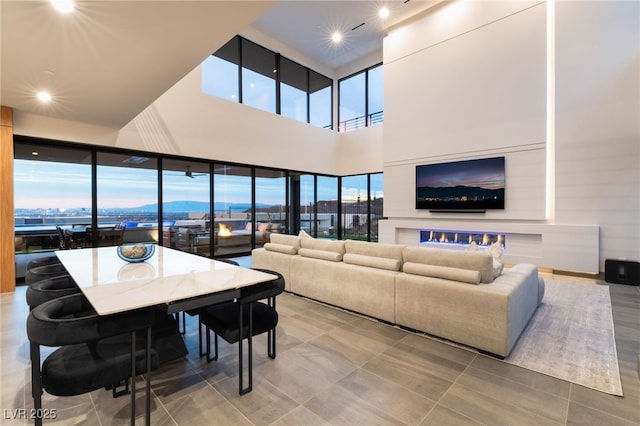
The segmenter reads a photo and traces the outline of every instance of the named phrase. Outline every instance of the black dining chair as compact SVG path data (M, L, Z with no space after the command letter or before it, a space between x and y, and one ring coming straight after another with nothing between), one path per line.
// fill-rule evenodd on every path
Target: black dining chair
M102 388L114 388L124 381L131 379L131 423L135 424L135 376L146 372L146 423L150 424L150 372L159 366L157 352L151 348L151 329L158 317L159 309L149 308L103 316L97 315L83 294L75 294L48 301L35 307L30 313L27 320L27 333L30 343L30 352L32 371L32 395L34 399L34 413L42 413L42 398L43 390L52 395L61 396L79 395ZM40 364L40 345L58 348ZM35 425L42 425L42 417L35 417ZM146 330L146 337L136 334Z
M53 264L44 265L31 268L26 271L25 276L25 284L30 285L35 282L38 281L56 276L68 274L68 272L65 268L61 263L51 263Z
M41 304L50 300L73 294L80 293L80 289L72 278L67 274L50 277L34 282L29 285L26 290L26 299L28 306L32 309Z
M278 323L278 316L276 308L276 296L282 293L285 287L285 280L280 273L264 269L253 268L253 269L272 274L277 275L276 279L240 289L240 297L235 301L213 305L200 309L200 322L206 326L206 350L207 362L218 360L218 335L231 344L238 342L239 358L239 394L243 395L252 391L252 337L267 332L267 348L268 356L273 359L276 357L276 327ZM248 385L244 388L243 371L243 339L247 339L248 353ZM214 356L210 357L210 332L214 332ZM259 301L266 298L266 304Z
M54 264L60 264L61 262L55 254L48 255L31 259L27 263L26 269L27 271L37 267L49 265Z

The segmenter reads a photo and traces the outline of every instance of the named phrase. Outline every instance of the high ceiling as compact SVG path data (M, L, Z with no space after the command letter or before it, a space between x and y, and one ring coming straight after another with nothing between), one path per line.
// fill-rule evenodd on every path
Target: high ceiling
M386 27L432 5L434 1L400 0L387 2L391 13L383 26L375 13L382 2L377 0L345 1L157 1L151 0L131 1L75 0L76 8L71 14L59 14L47 0L0 0L0 39L1 43L0 104L11 107L18 113L27 113L117 128L124 126L225 42L251 25L267 35L280 41L319 63L335 69L381 48ZM35 100L35 91L48 89L55 98L48 105ZM327 40L333 30L344 31L343 43L334 47Z
M253 23L253 27L282 42L308 57L333 69L339 68L360 58L382 49L382 40L389 27L437 3L435 0L357 0L353 1L323 0L316 0L288 1L279 1L262 15ZM338 45L330 41L330 37L334 31L339 31L344 37ZM384 6L388 8L389 16L382 20L378 15L379 9Z

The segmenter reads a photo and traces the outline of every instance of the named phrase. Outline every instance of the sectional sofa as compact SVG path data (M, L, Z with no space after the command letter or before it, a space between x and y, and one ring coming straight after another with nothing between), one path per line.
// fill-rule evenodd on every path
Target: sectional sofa
M529 264L518 264L503 271L499 258L488 250L464 251L363 242L350 240L340 241L316 239L306 236L272 234L269 243L252 251L253 267L275 270L284 276L287 291L388 322L466 345L495 356L506 358L544 296L544 281L538 275L537 267Z

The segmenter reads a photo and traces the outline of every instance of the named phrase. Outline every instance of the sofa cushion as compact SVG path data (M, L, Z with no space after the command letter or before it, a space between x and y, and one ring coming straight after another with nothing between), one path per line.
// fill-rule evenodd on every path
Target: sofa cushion
M341 254L341 255L345 253L345 241L339 240L329 240L310 238L300 238L300 243L302 248L316 250L335 252Z
M350 240L345 240L345 251L346 253L392 259L397 260L402 264L403 258L403 253L404 245L388 244Z
M300 248L300 238L294 235L282 234L274 233L270 235L270 242L277 244L288 245L296 248L296 250Z
M503 252L502 245L498 242L494 242L485 250L492 255L493 261L493 273L494 279L498 277L502 274L504 269ZM480 251L475 241L469 245L467 251Z
M403 266L403 272L410 274L446 279L449 280L472 284L479 284L481 279L480 272L472 270L442 266L423 264L419 263L407 262Z
M271 243L265 243L264 248L269 251L279 252L280 253L293 255L297 254L298 250L298 247L283 244Z
M344 254L337 252L333 251L313 249L307 248L302 248L298 250L298 254L303 257L306 257L319 259L336 262L341 262Z
M403 251L404 263L409 262L464 269L476 271L480 272L482 283L490 283L494 281L493 266L493 260L491 254L485 251L461 251L421 247L405 247Z
M371 256L349 253L345 253L343 257L343 262L350 264L394 271L399 271L402 264L399 260L381 257Z

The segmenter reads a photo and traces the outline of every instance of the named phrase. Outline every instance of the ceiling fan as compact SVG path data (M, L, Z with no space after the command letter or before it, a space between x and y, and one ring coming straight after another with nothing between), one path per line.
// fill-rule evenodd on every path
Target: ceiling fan
M186 166L186 169L184 173L178 173L180 174L172 173L166 173L166 175L183 176L190 178L194 178L198 176L206 176L209 174L203 173L196 173L192 172L191 167L192 166Z

